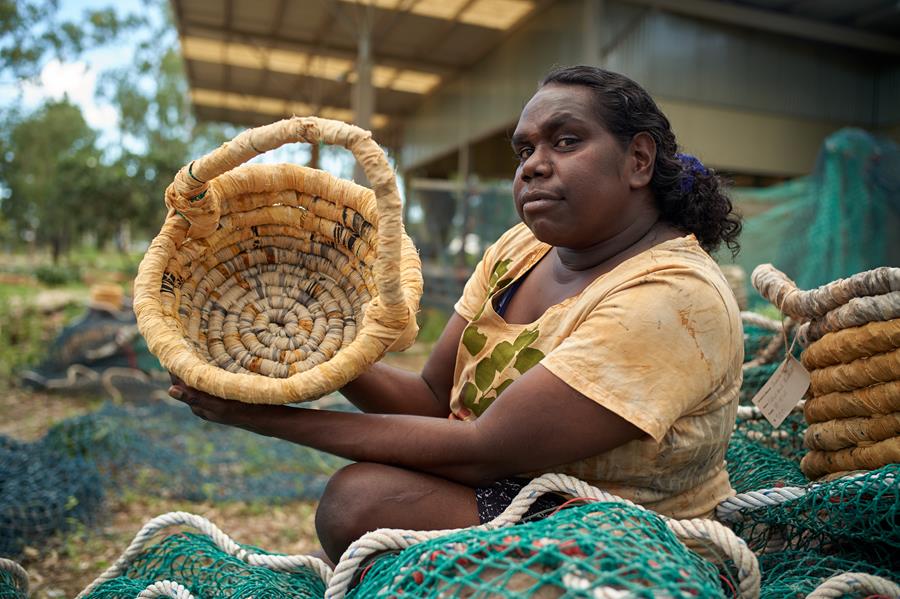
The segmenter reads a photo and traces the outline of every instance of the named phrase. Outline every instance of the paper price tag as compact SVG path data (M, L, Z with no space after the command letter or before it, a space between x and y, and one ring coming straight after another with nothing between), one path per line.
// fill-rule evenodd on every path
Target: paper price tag
M787 416L795 405L800 401L808 388L810 383L810 374L799 361L790 354L787 359L782 363L756 395L751 400L760 410L773 427L777 428Z

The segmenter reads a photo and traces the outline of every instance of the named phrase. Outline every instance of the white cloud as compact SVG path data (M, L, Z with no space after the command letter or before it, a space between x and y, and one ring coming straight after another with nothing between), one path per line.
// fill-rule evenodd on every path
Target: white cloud
M97 102L95 95L98 72L82 61L63 63L54 59L47 63L42 70L37 82L27 82L22 85L22 101L25 106L31 108L35 107L48 98L58 100L68 95L69 100L80 107L88 124L103 133L110 133L119 120L115 108L109 104Z

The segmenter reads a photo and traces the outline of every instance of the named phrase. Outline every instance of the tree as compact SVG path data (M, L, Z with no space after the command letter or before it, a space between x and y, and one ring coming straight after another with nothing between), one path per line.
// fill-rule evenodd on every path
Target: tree
M37 75L48 58L56 58L62 61L73 57L90 48L106 44L143 23L143 19L135 15L119 16L113 8L83 11L83 17L76 22L63 20L58 17L59 0L0 0L0 71L19 79L28 79Z
M102 179L95 171L103 168L96 145L97 134L86 123L79 108L65 100L49 102L33 113L15 124L4 141L4 150L0 167L0 175L7 189L7 195L0 205L4 217L19 233L32 232L38 243L50 246L55 263L81 232L92 228L96 221L103 221L103 215L96 203L101 190L99 183Z
M165 213L164 192L178 170L191 159L206 152L232 137L236 128L221 124L198 123L191 112L188 85L183 63L177 48L177 39L167 3L157 1L156 5L165 15L159 28L144 28L145 38L137 45L130 65L104 74L100 82L100 94L109 100L119 112L120 154L116 160L117 167L128 179L129 200L120 202L123 217L136 232L151 236L156 233Z

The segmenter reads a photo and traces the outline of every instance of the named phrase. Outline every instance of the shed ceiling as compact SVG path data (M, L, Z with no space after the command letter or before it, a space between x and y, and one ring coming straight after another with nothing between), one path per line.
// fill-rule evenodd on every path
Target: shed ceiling
M371 10L373 71L376 113L371 125L377 129L391 125L416 108L423 97L434 90L442 81L479 60L520 23L553 0L171 0L175 16L197 117L202 120L222 120L251 125L292 114L312 113L352 121L351 94L356 75L357 41L363 11Z
M480 60L525 21L536 16L555 0L172 0L195 111L199 119L255 125L289 115L307 113L352 121L351 102L359 27L365 10L371 10L375 115L371 124L377 129L395 125L418 107L424 97L438 89L442 83ZM900 53L900 1L887 0L624 0L697 16L728 21L832 43L843 43L895 56Z

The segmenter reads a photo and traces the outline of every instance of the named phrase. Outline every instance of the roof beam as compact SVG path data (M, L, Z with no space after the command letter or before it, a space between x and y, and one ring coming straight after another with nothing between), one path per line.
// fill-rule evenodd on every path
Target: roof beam
M309 53L328 55L339 58L355 61L356 57L356 48L341 48L325 43L305 43L278 35L263 35L241 29L239 25L223 33L233 39L261 47L270 47ZM455 65L448 63L439 63L418 57L414 60L381 52L377 52L378 63L397 68L428 71L441 76L451 73L455 70ZM182 29L182 35L208 37L218 40L223 40L222 30L196 25L187 22Z
M900 40L888 36L866 32L852 28L775 12L739 6L711 0L624 0L630 3L654 7L672 13L681 14L697 18L716 21L802 38L875 52L883 54L900 55Z

